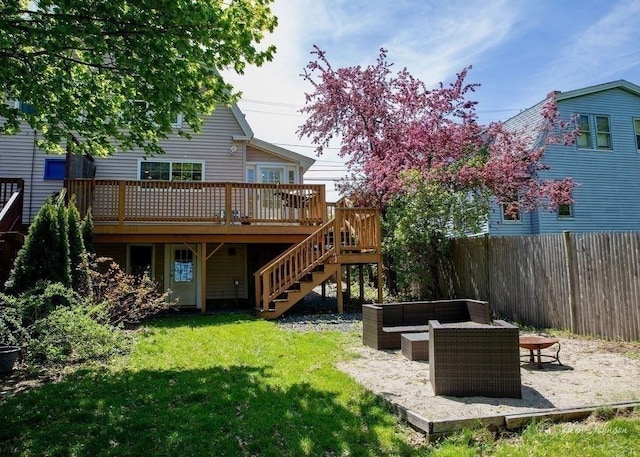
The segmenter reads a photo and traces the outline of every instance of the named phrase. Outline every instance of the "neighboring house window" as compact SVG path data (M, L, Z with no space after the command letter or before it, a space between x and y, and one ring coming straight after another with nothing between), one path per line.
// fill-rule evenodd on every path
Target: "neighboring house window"
M589 116L585 115L579 115L578 120L579 134L577 138L577 146L580 148L591 148L591 133L589 120Z
M573 218L573 205L569 204L565 204L563 205L559 205L557 210L558 218L565 219L569 218Z
M66 159L58 159L48 158L45 159L44 174L44 179L51 180L61 180L65 179L66 175Z
M180 162L158 161L141 161L140 166L139 179L144 180L187 181L203 181L203 163L199 162Z
M592 115L580 114L577 119L579 131L576 141L577 147L583 149L612 149L611 132L609 116L603 115ZM593 126L595 126L595 135L594 133Z
M635 118L634 121L634 127L636 142L636 146L638 151L640 152L640 118Z
M20 111L21 113L28 114L35 114L36 112L36 108L31 105L30 104L19 101L15 101L14 107Z
M597 149L611 149L611 136L609 118L608 116L595 116L597 133Z
M505 203L503 204L502 205L502 211L503 221L506 222L520 222L521 218L519 208L514 211L509 209L510 204L509 203Z

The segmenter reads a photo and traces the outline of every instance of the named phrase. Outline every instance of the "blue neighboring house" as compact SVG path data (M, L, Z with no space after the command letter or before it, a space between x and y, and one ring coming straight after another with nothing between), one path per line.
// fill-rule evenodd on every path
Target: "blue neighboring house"
M555 233L567 230L575 232L629 231L640 230L640 87L624 80L611 82L566 92L552 92L541 102L506 121L506 127L514 129L537 128L542 121L541 110L548 98L555 94L560 118L565 120L574 115L582 133L571 146L548 145L542 161L551 168L541 173L542 179L560 179L570 176L577 185L574 190L574 204L561 207L554 213L544 209L509 217L499 205L492 205L488 220L488 230L491 235L521 235Z

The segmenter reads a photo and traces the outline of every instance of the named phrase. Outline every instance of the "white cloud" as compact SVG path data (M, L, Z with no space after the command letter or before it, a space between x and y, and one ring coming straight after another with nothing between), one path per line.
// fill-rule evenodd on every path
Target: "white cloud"
M636 67L640 64L640 51L637 46L640 39L640 29L638 19L640 15L640 0L624 0L613 4L599 20L572 35L561 43L561 47L555 58L545 68L541 73L541 81L548 85L546 91L561 87L564 91L623 78L625 70Z

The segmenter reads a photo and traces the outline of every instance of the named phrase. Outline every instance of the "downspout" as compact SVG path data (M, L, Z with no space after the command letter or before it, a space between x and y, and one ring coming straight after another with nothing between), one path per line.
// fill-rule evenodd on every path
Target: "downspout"
M29 226L31 222L33 193L34 169L35 165L36 145L36 140L37 132L34 128L33 133L34 137L33 141L32 152L32 157L31 166L29 190L29 202L28 209L29 207L28 220Z

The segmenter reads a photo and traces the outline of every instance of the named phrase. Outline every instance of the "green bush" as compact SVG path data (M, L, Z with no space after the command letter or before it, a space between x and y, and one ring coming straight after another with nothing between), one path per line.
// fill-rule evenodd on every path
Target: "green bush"
M29 357L43 364L63 364L76 363L93 360L105 360L116 354L126 352L130 345L130 339L127 334L121 331L114 331L113 327L97 322L94 318L92 309L85 307L76 307L72 308L60 307L54 310L46 317L35 323L34 330L34 337L28 347L28 353Z
M69 248L66 209L61 201L53 202L50 198L40 209L29 229L24 245L18 253L8 280L6 284L6 292L16 296L30 289L39 281L59 282L65 285L71 285L71 273L69 257Z
M91 292L91 287L89 267L81 225L80 215L75 205L74 199L68 205L67 213L68 233L69 257L71 272L72 289L86 296Z
M80 306L82 304L82 300L80 296L70 288L60 283L50 283L46 281L39 281L33 288L22 294L16 299L22 314L24 325L28 327L47 316L56 309L60 307L69 308Z
M22 314L19 308L20 304L18 300L11 296L0 293L0 345L23 346L29 339L28 333L24 327L22 321Z

